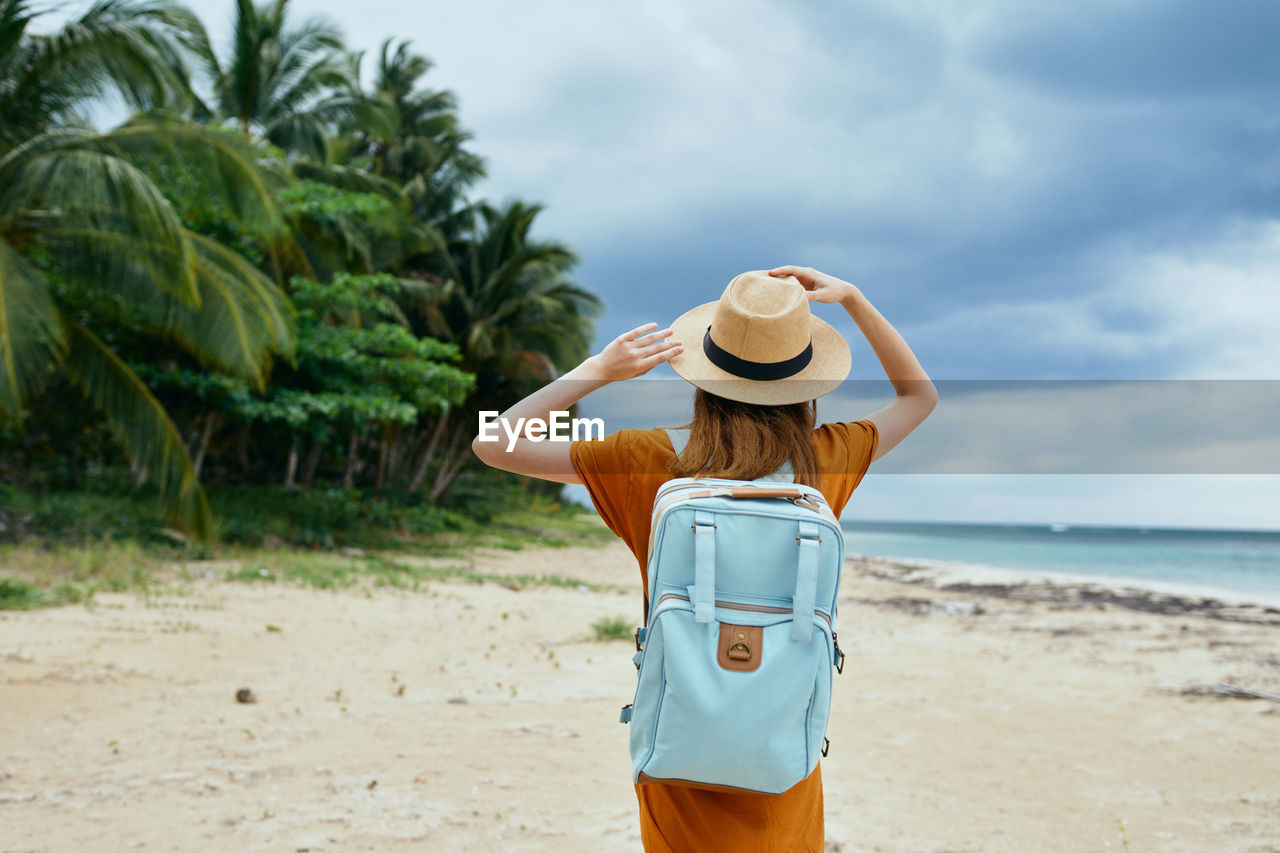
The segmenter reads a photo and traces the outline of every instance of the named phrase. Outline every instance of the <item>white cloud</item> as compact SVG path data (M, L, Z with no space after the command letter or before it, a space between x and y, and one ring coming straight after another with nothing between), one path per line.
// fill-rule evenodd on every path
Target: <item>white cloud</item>
M1160 346L1185 352L1193 356L1180 374L1188 378L1253 379L1280 379L1280 219L1240 225L1212 244L1130 252L1115 265L1116 288L1097 294L1091 301L1095 309L1140 312L1149 316L1153 327L1131 336L1133 346Z

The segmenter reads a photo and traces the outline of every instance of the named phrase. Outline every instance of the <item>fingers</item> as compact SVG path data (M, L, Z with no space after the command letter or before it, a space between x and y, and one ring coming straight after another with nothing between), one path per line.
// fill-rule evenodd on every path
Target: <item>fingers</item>
M654 331L634 339L633 342L638 345L647 346L663 339L672 334L672 328L667 328L660 331Z
M663 344L659 350L640 359L640 365L643 371L647 371L658 364L671 359L680 354L684 349L682 344L678 342L670 342L666 344Z
M818 275L817 271L812 268L802 267L791 265L787 265L772 269L768 272L772 276L793 276L799 280L806 288L811 286Z
M616 339L620 341L629 341L633 340L639 335L657 326L656 322L647 323L621 335Z
M640 349L636 352L636 356L640 358L646 358L666 351L672 348L683 346L681 341L676 340L654 343Z

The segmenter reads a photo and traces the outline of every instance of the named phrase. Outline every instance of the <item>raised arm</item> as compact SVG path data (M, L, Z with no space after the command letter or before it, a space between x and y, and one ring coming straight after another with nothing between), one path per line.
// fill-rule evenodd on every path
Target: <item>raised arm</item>
M521 418L526 425L533 419L541 420L545 426L550 420L553 412L564 411L593 391L607 384L640 376L682 351L681 342L664 340L673 331L669 328L654 332L657 323L649 323L618 336L600 352L501 413L498 418L514 431ZM512 442L503 426L489 432L497 436L497 441L484 441L479 433L472 443L472 450L486 465L516 473L569 484L580 482L570 462L569 441L532 440L522 431Z
M937 404L937 390L903 338L853 284L809 268L785 266L771 270L770 274L778 276L793 275L806 287L811 302L838 303L844 307L867 339L897 394L895 401L866 417L876 425L878 437L875 459L880 458L899 443L928 417Z

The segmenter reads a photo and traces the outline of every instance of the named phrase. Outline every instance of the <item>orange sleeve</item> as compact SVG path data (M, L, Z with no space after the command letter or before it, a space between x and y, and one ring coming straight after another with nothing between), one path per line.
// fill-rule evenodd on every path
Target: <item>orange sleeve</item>
M630 457L630 443L627 439L628 430L620 430L600 439L572 441L570 448L571 463L581 482L586 488L597 511L611 531L624 540L628 540L627 508L629 504L632 478L630 474L633 468Z
M874 456L878 440L878 433L874 423L868 419L852 422L827 423L816 430L815 439L816 449L822 462L819 466L828 473L823 475L824 485L823 490L834 513L838 518L852 494L865 475Z

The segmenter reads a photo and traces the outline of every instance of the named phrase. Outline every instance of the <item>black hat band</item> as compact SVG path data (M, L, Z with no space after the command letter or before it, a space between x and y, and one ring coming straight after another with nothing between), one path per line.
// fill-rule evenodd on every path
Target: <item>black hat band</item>
M729 373L744 379L759 380L773 380L786 378L800 372L809 365L813 355L812 337L803 351L791 358L774 362L759 362L743 359L719 347L713 340L708 326L702 342L703 352L712 364Z

